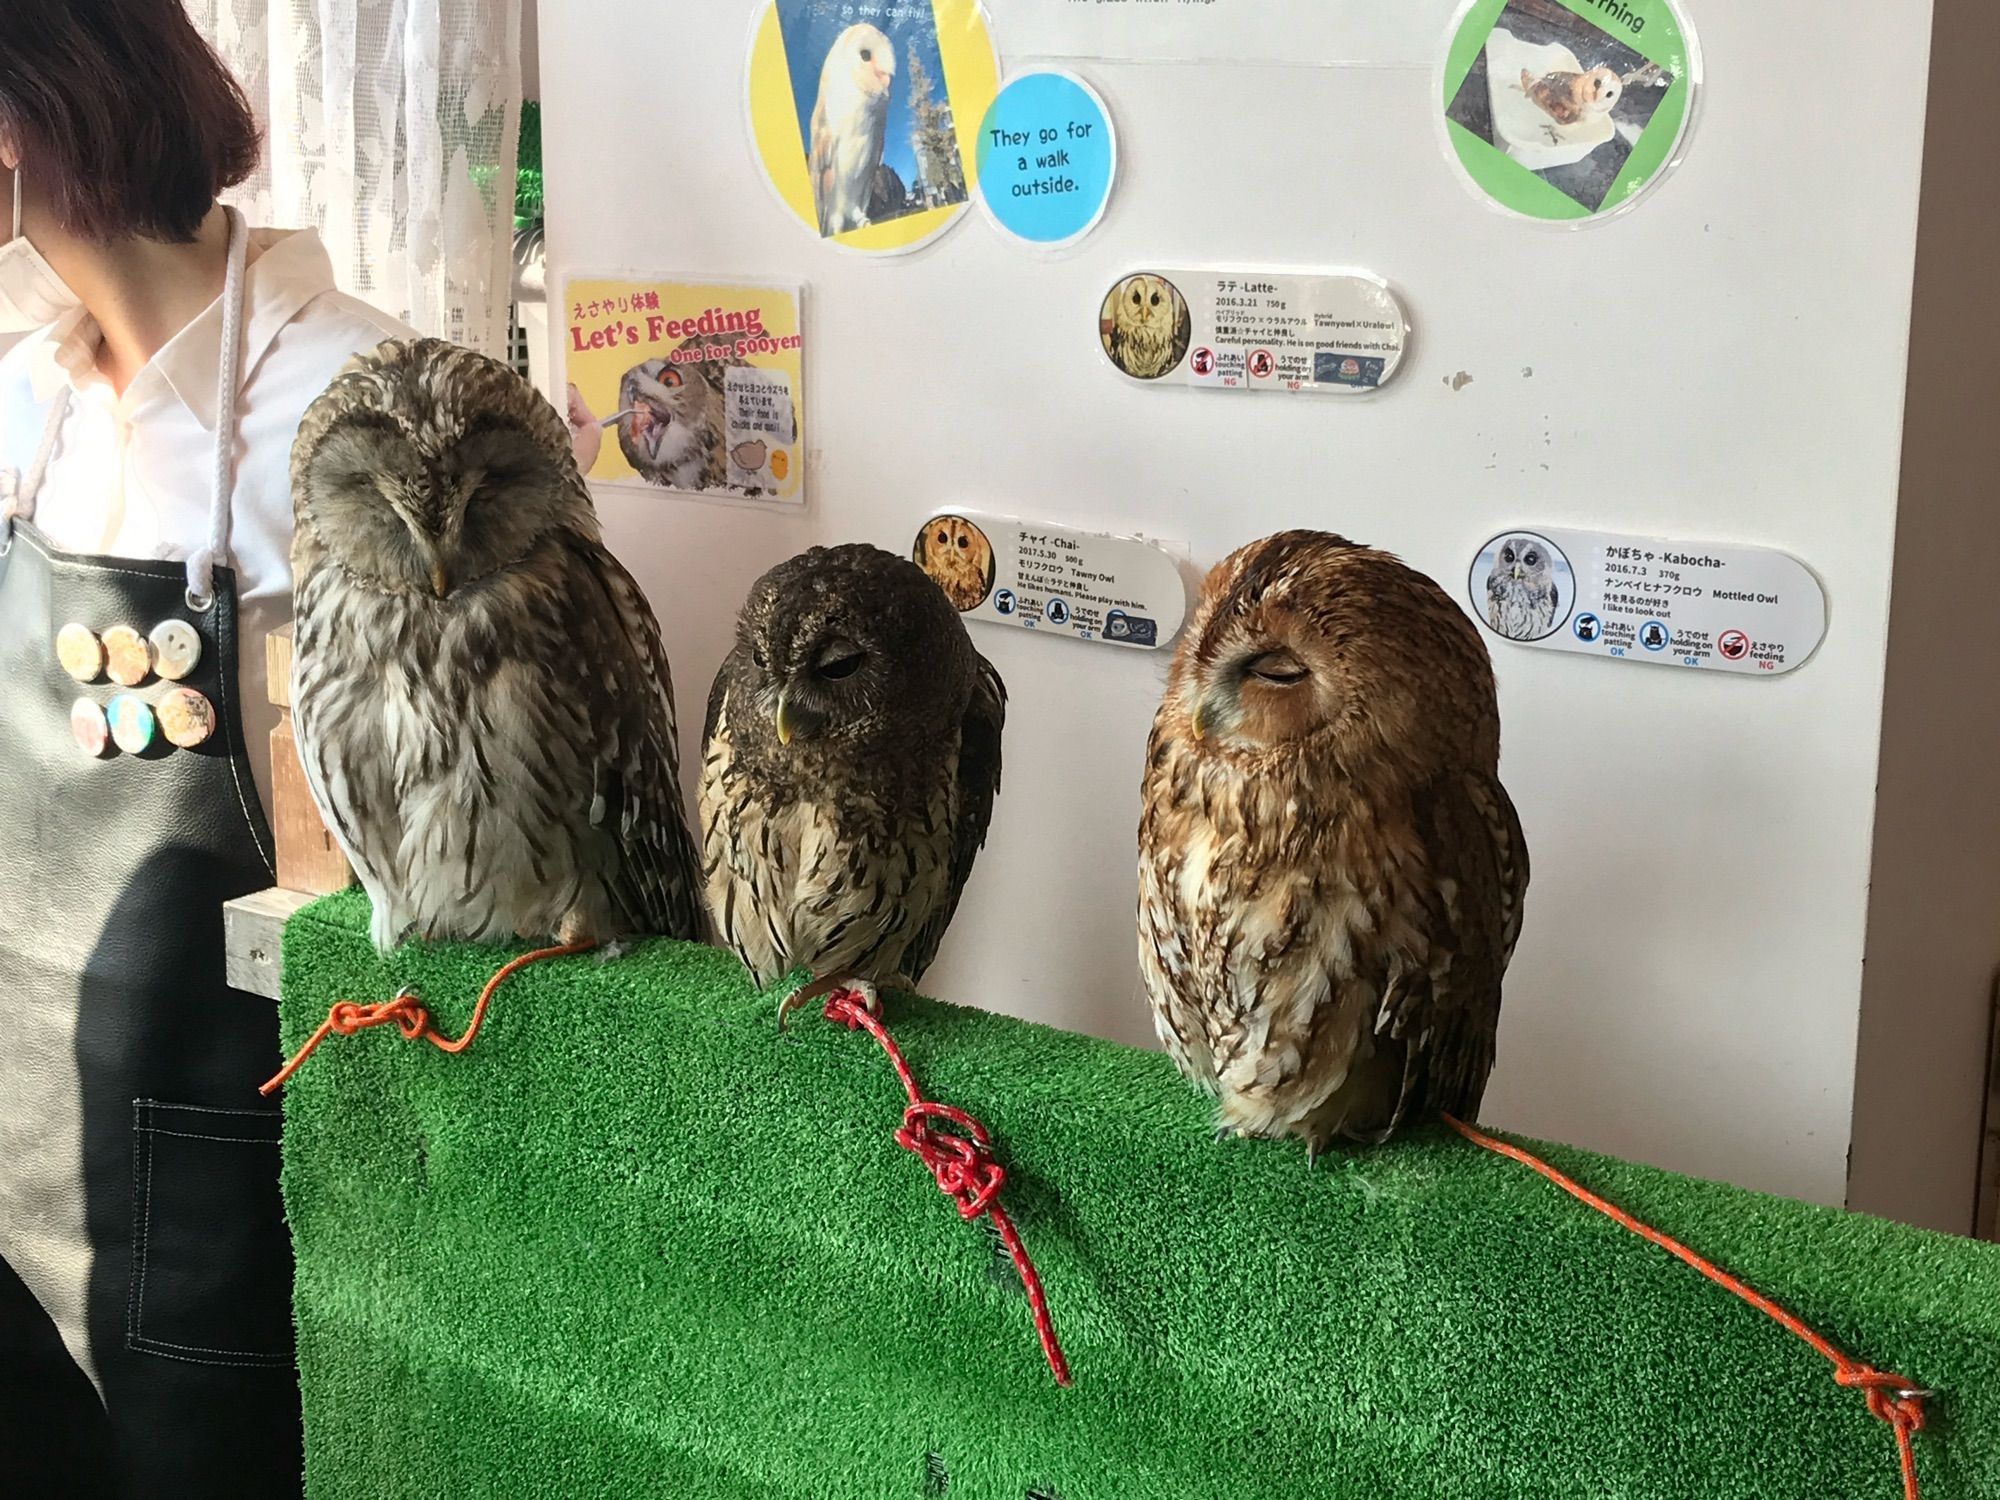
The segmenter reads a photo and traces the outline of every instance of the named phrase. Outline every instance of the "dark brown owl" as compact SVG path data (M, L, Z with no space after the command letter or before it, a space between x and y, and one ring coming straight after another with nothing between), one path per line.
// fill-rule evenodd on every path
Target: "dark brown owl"
M811 981L785 1008L847 983L870 995L873 984L912 985L932 962L983 843L999 786L1005 690L940 589L916 564L870 545L813 549L773 569L755 584L739 618L737 639L709 694L700 800L704 896L718 933L765 986L803 968Z
M1250 1136L1302 1136L1313 1155L1335 1139L1381 1142L1406 1120L1442 1111L1474 1116L1493 1063L1503 975L1518 936L1529 861L1515 809L1496 776L1500 733L1490 661L1474 625L1436 584L1389 555L1326 533L1293 530L1246 546L1214 568L1176 657L1149 744L1140 835L1140 957L1158 1032L1184 1074L1218 1097L1221 1128Z

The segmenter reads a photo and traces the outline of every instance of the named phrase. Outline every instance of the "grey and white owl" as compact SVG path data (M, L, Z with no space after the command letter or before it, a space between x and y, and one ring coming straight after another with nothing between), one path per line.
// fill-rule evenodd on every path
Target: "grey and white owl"
M679 799L673 692L657 624L639 586L603 547L591 498L576 469L565 420L506 365L445 342L392 340L351 362L306 412L293 449L296 603L294 695L296 740L316 799L373 902L372 938L385 951L411 932L435 939L604 941L644 934L699 936L693 850Z
M850 26L836 38L823 62L818 97L810 120L810 169L822 237L866 226L876 170L882 164L890 99L897 67L895 48L877 27L865 23Z
M1549 546L1535 537L1522 535L1502 539L1486 582L1486 621L1493 630L1509 639L1523 641L1539 639L1552 631L1560 618L1559 595Z
M704 895L715 930L764 987L801 968L811 981L785 1008L847 984L870 996L875 985L914 985L934 959L984 841L1000 781L1005 692L998 674L973 646L959 615L936 584L912 562L870 545L814 549L771 570L755 584L738 620L737 638L709 693L700 799Z

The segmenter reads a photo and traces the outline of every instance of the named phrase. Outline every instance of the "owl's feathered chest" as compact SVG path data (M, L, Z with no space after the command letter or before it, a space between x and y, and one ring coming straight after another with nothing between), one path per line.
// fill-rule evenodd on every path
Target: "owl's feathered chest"
M523 571L504 574L445 603L366 590L334 566L315 569L299 586L294 691L300 749L338 837L377 900L386 934L408 923L488 940L554 929L611 854L588 837L595 747L578 710L549 691L549 662L565 640L560 610L547 589Z
M1176 331L1164 320L1135 320L1117 323L1114 333L1114 342L1120 355L1131 368L1144 375L1163 373L1169 361Z
M1194 1074L1214 1077L1244 1058L1298 1058L1329 1007L1353 1013L1356 1022L1377 1003L1392 956L1421 954L1426 946L1421 842L1406 798L1371 796L1331 772L1304 779L1267 768L1252 769L1175 744L1148 771L1140 860L1141 953L1162 1039Z
M876 774L808 749L791 762L756 751L739 754L725 705L705 757L700 791L703 876L709 906L725 942L737 950L760 984L770 984L798 967L820 975L841 972L886 982L915 977L904 963L931 914L948 898L958 798L956 749L922 763L930 775Z

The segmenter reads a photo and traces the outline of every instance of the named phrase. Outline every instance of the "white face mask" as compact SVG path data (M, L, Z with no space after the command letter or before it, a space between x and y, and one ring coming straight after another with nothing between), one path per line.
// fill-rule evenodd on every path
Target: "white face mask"
M13 175L13 237L0 247L0 333L20 333L42 328L81 304L77 296L22 233L22 175L18 168Z

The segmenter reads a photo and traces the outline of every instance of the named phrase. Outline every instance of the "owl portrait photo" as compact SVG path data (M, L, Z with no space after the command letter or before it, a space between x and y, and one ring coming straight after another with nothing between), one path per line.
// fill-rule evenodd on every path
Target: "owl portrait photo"
M694 335L678 346L679 358L651 357L630 368L619 381L616 426L619 449L639 478L659 487L695 494L720 492L752 498L779 491L769 443L737 437L730 428L729 370L754 368L747 359L711 357L706 336ZM797 433L795 402L788 427Z
M1600 66L1586 73L1558 70L1537 78L1526 68L1521 71L1521 86L1525 94L1559 125L1572 125L1588 117L1609 114L1622 92L1622 80L1611 69Z
M982 529L970 520L953 514L934 517L919 533L913 549L913 560L942 588L950 602L962 613L979 608L991 595L996 577L997 561L991 542Z
M1483 577L1482 597L1484 622L1496 633L1512 641L1536 641L1551 634L1564 623L1574 602L1574 575L1566 556L1544 537L1526 533L1501 536L1480 553L1474 564L1475 577Z
M1302 1139L1313 1155L1339 1142L1380 1143L1408 1122L1445 1113L1474 1118L1494 1063L1503 977L1520 931L1529 860L1520 824L1498 776L1500 729L1492 669L1478 629L1436 583L1385 553L1325 532L1287 531L1242 548L1214 568L1178 647L1147 748L1139 839L1139 959L1157 1033L1183 1075L1217 1100L1219 1129L1228 1134Z
M1656 140L1639 152L1643 137L1676 134L1687 120L1686 88L1675 93L1676 73L1639 50L1637 38L1596 22L1560 0L1507 0L1495 16L1488 7L1460 23L1483 33L1483 44L1462 51L1470 67L1450 92L1444 115L1460 160L1485 181L1502 203L1540 218L1613 210L1642 188L1655 166L1636 176L1625 170L1667 152ZM1555 207L1539 184L1558 190L1574 207Z
M817 230L822 238L832 238L922 212L970 201L935 15L930 5L881 6L879 13L856 19L853 5L824 0L777 0L776 10L809 175Z
M703 360L684 366L664 358L651 358L630 369L620 382L617 433L620 449L639 476L663 487L695 492L724 487L727 467L726 397L722 362ZM698 337L688 342L698 347L705 341Z
M1100 312L1100 334L1105 352L1117 369L1138 380L1157 380L1173 372L1185 358L1191 337L1191 313L1183 294L1170 281L1158 275L1143 273L1124 278L1108 292Z

